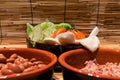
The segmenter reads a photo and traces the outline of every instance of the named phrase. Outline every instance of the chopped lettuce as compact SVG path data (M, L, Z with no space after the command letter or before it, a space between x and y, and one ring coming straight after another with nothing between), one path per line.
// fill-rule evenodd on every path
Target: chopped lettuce
M55 24L51 22L47 21L45 22L43 22L34 26L34 27L29 23L25 24L27 25L27 34L30 39L35 42L41 42L47 37L52 37L52 35L54 32L56 30L63 27L67 29L67 30L72 28L72 26L70 24L66 23Z
M45 29L43 33L45 37L52 37L53 34L55 30L56 30L54 26L52 27L48 27L50 28Z
M53 27L54 25L54 23L47 21L48 22L44 22L39 25L44 29L42 30L44 30L50 27Z
M29 36L31 40L36 42L41 41L42 41L43 37L42 30L40 26L35 26Z
M44 40L44 38L48 37L52 37L51 36L56 29L55 28L53 23L51 22L44 22L40 24L38 24L32 28L29 27L30 23L29 26L27 22L27 28L28 32L27 30L27 35L29 36L31 40L36 42L40 42Z
M29 23L25 24L27 25L27 35L30 35L31 31L32 33L33 26Z
M63 28L67 29L67 30L72 28L72 26L70 24L66 23L59 23L61 24L56 24L55 27L56 29Z

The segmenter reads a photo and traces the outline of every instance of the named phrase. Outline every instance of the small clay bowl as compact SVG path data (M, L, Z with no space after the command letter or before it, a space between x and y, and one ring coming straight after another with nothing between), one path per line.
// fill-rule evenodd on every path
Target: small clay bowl
M117 63L119 63L120 61L120 49L112 48L106 48L100 47L96 52L92 53L86 49L79 49L71 50L63 53L63 55L62 53L58 59L59 63L64 67L63 74L64 80L120 80L120 77L112 77L108 75L107 76L103 75L98 75L100 74L94 75L96 74L89 75L89 73L82 71L79 70L84 67L85 67L85 61L91 60L95 58L96 58L97 62L100 64L104 64L108 62Z
M47 65L42 67L42 68L37 69L33 71L26 72L17 74L13 74L5 76L0 76L0 80L51 80L52 78L53 71L53 67L56 63L57 62L57 58L56 55L53 54L53 53L43 50L34 49L30 48L1 48L0 51L0 53L7 57L8 57L15 53L16 54L23 57L23 58L32 59L30 58L35 58L40 60L44 62L43 63L47 64Z

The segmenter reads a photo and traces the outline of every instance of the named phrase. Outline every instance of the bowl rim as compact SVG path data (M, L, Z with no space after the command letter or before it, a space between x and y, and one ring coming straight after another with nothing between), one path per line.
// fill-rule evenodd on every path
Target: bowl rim
M59 56L58 61L63 67L67 69L76 73L85 75L92 76L98 78L111 79L115 79L120 80L120 77L112 77L105 75L99 75L93 74L91 75L84 71L82 71L79 69L73 67L65 62L65 57L69 56L67 55L75 54L72 52L83 52L81 51L85 52L83 51L89 51L89 50L81 48L81 49L70 50L70 51L65 52ZM113 48L103 47L99 47L98 50L110 50L120 52L120 49L118 48Z
M36 42L32 40L28 37L26 37L26 41L32 43L30 44L34 43L38 45L42 45L51 46L60 46L62 45L58 45L46 44L42 42Z
M39 75L43 73L50 69L50 68L52 68L53 65L55 65L57 61L57 58L56 55L51 52L48 51L45 51L46 50L34 49L34 48L0 48L0 52L2 50L2 51L8 50L9 51L9 50L12 51L12 50L25 50L25 51L36 51L37 53L44 54L44 55L47 55L48 57L50 57L51 61L49 64L47 64L47 66L44 66L43 68L37 69L33 71L27 72L27 73L18 73L18 74L11 74L11 75L2 76L0 77L0 80L2 79L2 80L7 80L10 79L11 80L11 79L19 79L19 78L29 78L29 77L37 76L39 72ZM34 74L34 75L31 74ZM49 56L48 55L49 55ZM41 72L41 73L40 73Z
M63 45L59 44L55 45L51 44L46 44L42 42L36 42L32 40L27 36L26 39L26 41L32 43L30 44L35 43L36 45L40 45L51 46L55 46L56 48L56 46L60 47L73 46L78 46L85 47L80 44L69 44Z

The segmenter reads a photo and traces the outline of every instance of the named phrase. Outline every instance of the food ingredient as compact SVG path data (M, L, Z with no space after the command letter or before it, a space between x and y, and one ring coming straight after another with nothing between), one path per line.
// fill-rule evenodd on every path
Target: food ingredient
M47 21L45 22L44 22L33 27L31 24L27 23L27 34L30 39L30 40L34 41L34 45L33 43L34 46L36 42L45 43L43 44L59 45L74 44L80 44L85 47L92 52L96 51L100 44L100 42L97 36L97 35L99 31L98 27L95 27L87 38L85 35L85 34L80 31L73 28L72 27L70 24L66 23L55 24L51 22Z
M100 42L98 38L99 37L94 36L90 36L81 40L79 40L80 44L84 46L84 47L88 49L92 52L96 51L100 44Z
M56 39L63 45L70 44L75 44L75 37L73 33L69 31L62 33L58 35L57 35Z
M97 75L98 78L100 74L101 75L106 76L116 77L120 77L120 63L116 63L108 62L104 64L101 65L97 63L96 59L92 60L90 60L85 62L85 65L87 65L83 68L79 70L81 71L88 72L86 73L93 75L91 74Z
M62 27L62 28L57 29L53 34L53 36L51 37L56 38L56 36L60 34L61 33L63 33L67 31L66 29Z
M46 64L42 61L38 59L34 58L29 59L23 58L23 57L18 55L14 53L8 58L1 53L0 54L0 60L3 62L0 62L0 77L3 76L14 74L21 74L27 72L33 71L34 70L39 69L46 65L48 64Z
M97 36L97 35L99 31L98 27L95 27L91 32L89 36L86 38L80 39L82 40L75 40L75 43L79 43L92 52L96 51L98 48L100 44L100 42Z
M27 34L29 38L33 41L37 42L41 42L45 39L43 38L50 37L51 37L54 31L56 30L54 26L54 23L47 21L48 22L44 22L40 24L37 24L37 25L33 27L31 24L27 23Z
M59 39L53 38L45 38L43 42L43 43L53 45L61 45L61 43L57 40Z
M44 42L44 39L47 38L53 38L51 37L55 38L57 35L70 29L72 29L72 26L70 24L66 23L55 24L49 21L44 21L46 22L43 22L34 26L33 26L29 23L25 24L27 25L27 32L26 30L27 34L27 35L30 39L31 40L35 42Z
M85 38L85 34L79 31L80 30L75 30L73 29L68 31L72 32L74 35L76 40L77 40Z
M58 23L60 24L55 24L55 28L57 29L61 28L65 28L66 30L73 29L73 27L68 23Z

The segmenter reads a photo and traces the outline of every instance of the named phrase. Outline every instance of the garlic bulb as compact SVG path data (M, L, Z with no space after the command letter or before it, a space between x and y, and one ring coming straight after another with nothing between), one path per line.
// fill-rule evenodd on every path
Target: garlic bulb
M44 43L54 45L60 45L61 44L57 39L53 38L45 38L44 41Z
M75 42L75 38L73 33L68 31L63 33L62 33L58 35L57 35L56 39L63 45L68 44L74 44Z

